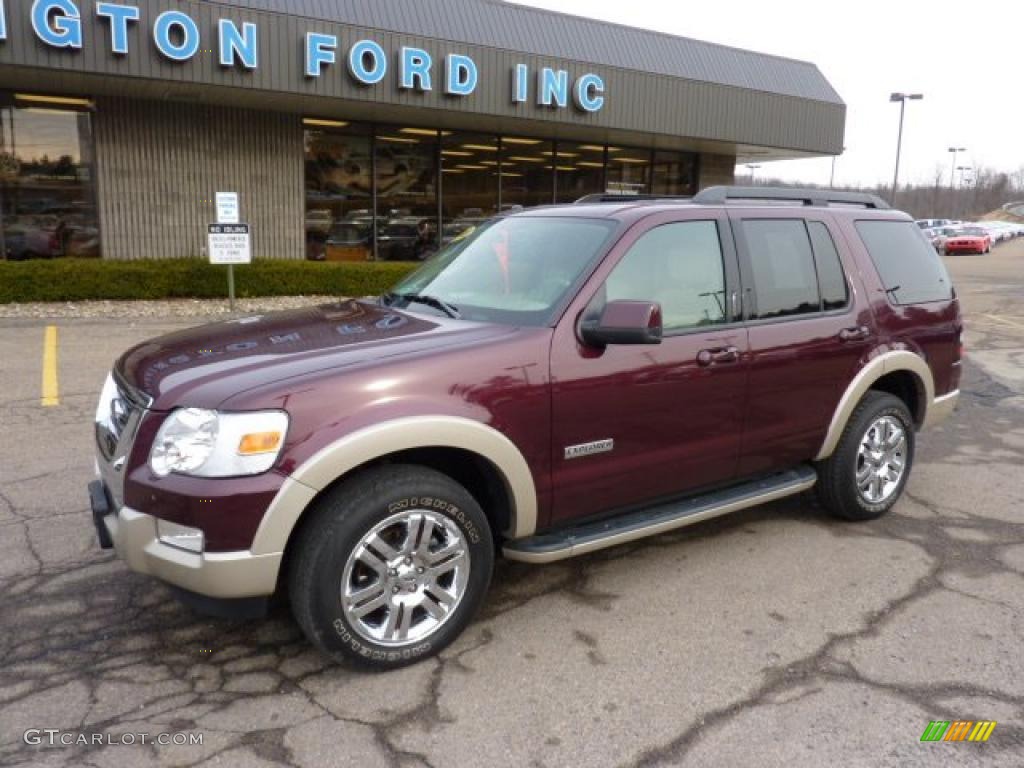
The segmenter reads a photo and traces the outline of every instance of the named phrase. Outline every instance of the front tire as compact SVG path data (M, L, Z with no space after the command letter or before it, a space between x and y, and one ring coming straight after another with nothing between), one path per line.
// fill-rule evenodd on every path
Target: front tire
M818 464L817 496L824 507L835 516L852 521L874 520L889 510L901 496L912 468L915 448L915 425L909 409L901 399L885 392L869 391L855 409L832 456Z
M421 466L389 465L368 470L328 492L300 531L289 567L289 597L295 618L312 644L331 658L379 669L397 668L434 655L453 641L471 621L486 593L493 569L494 547L487 516L467 490L446 475Z

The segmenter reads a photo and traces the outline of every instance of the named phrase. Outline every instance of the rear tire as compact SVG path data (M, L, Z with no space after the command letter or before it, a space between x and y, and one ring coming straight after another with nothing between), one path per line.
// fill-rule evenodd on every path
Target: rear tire
M436 654L457 638L478 610L490 583L494 557L494 546L488 520L477 502L463 487L441 472L419 466L387 465L365 471L327 493L298 534L291 556L288 587L293 614L310 642L329 657L379 669L394 669Z
M874 519L888 511L901 496L912 468L915 448L915 427L911 413L903 401L891 394L871 390L865 395L852 414L832 456L818 464L817 496L822 505L832 514L845 520L858 521Z

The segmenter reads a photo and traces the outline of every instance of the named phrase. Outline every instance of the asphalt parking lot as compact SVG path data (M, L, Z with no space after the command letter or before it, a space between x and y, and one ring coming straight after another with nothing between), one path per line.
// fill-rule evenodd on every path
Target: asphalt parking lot
M953 422L921 436L917 464L905 497L888 517L865 525L833 522L806 495L562 564L541 567L501 564L484 613L442 657L389 674L366 674L328 665L308 646L286 612L257 623L205 619L176 604L165 587L132 573L96 546L84 489L92 474L91 421L100 384L115 354L136 341L195 321L180 318L129 320L0 319L0 752L2 765L431 766L1019 766L1024 764L1024 251L1023 239L984 255L947 259L967 311L967 360L960 408ZM922 743L919 738L930 720L992 720L998 723L987 743ZM57 325L58 405L43 406L45 326ZM63 746L24 743L27 728L103 735L103 744ZM121 734L202 733L202 745L123 745Z

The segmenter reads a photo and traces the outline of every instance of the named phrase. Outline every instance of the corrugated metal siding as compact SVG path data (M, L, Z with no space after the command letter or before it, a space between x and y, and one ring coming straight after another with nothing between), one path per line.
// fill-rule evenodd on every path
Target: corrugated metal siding
M193 257L202 254L206 241L206 226L215 219L213 200L215 191L238 191L242 219L251 225L254 257L304 258L304 158L301 122L294 116L204 105L108 98L99 100L94 122L100 223L104 258L124 259Z
M34 38L28 20L31 0L7 0L8 40L0 44L0 70L7 64L38 68L56 84L64 73L93 73L105 77L131 77L147 83L188 83L205 88L203 101L216 101L218 89L225 87L267 95L268 107L273 108L273 92L322 98L325 112L338 114L339 101L409 106L409 122L431 125L431 111L496 116L509 120L505 131L514 133L516 120L540 121L553 126L599 128L824 153L839 153L843 144L845 107L823 92L812 98L807 87L773 88L772 82L786 80L777 72L762 83L760 74L794 62L709 46L691 50L689 41L556 15L520 18L523 8L473 0L457 0L468 5L465 15L434 0L384 0L338 3L286 0L232 0L236 5L188 0L138 0L142 19L129 30L129 55L115 58L107 49L109 30L88 8L83 13L85 48L77 52L49 48ZM511 102L510 76L515 63L527 63L534 73L542 66L562 66L574 77L595 70L605 78L607 98L603 110L592 114ZM150 28L158 14L173 7L190 13L200 28L203 51L186 63L169 62L154 50ZM260 66L253 72L219 66L216 55L215 25L219 17L258 23ZM344 53L353 42L369 35L391 53L392 73L384 82L372 87L357 86L345 72ZM402 92L395 87L394 58L402 44L426 47L434 56L435 89L429 93ZM592 62L591 50L620 50L638 58L650 55L643 35L653 35L650 45L672 43L682 64L669 75L658 71L661 54L637 62L650 64L650 72ZM467 53L477 62L480 78L475 94L465 98L446 97L441 86L441 61L450 52ZM303 76L303 35L308 31L328 32L339 36L338 62L317 79ZM237 7L243 2L312 15L363 18L365 26ZM421 25L440 39L399 32L382 32L372 26L400 26L408 29ZM593 41L574 38L567 30L585 22L593 32ZM721 77L712 56L726 56L735 76ZM481 40L477 45L443 40L447 34ZM518 53L509 46L522 50L552 50L555 54ZM712 77L737 84L707 81Z
M685 78L799 97L841 103L840 98L814 64L743 50L692 39L492 0L358 0L352 3L327 0L218 0L221 4L255 9L468 44L473 44Z

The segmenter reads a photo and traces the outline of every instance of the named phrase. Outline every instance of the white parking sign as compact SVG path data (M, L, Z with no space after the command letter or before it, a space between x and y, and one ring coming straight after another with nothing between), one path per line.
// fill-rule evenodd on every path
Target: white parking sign
M208 229L208 250L210 263L222 265L243 264L251 264L251 254L249 228L249 224L209 224Z
M238 224L240 219L239 210L239 198L237 192L215 192L216 221L220 224Z

